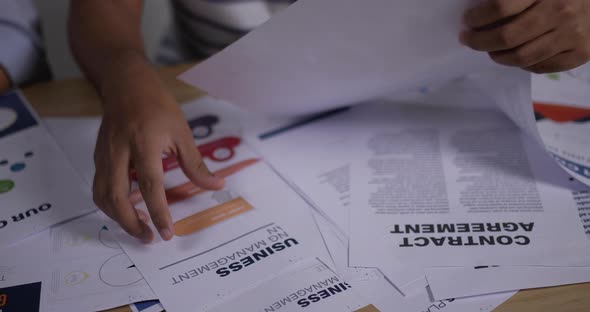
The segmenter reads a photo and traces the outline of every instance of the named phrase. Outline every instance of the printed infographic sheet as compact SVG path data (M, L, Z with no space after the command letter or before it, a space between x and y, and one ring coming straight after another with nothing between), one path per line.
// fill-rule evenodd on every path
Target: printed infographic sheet
M211 311L215 312L238 311L285 311L289 312L304 311L327 311L376 312L380 311L373 305L367 302L361 297L356 294L356 288L344 280L328 266L318 259L312 259L303 262L291 270L275 278L268 281L256 288L243 293L236 298L230 299Z
M90 194L79 176L66 159L64 154L55 143L20 93L13 92L0 96L0 208L0 246L5 246L23 239L28 236L46 229L50 226L95 210Z
M46 311L96 311L109 309L140 301L155 299L155 296L139 272L104 226L103 217L96 212L67 223L52 227L51 229L35 235L16 245L4 248L0 267L3 272L1 279L10 281L14 277L20 277L21 272L29 272L41 282L42 303Z
M232 166L242 166L240 170L226 178L226 190L214 192L202 192L197 195L181 192L183 200L170 204L176 236L169 242L157 240L149 245L144 245L129 236L120 229L116 231L117 238L129 256L140 269L168 311L183 311L190 308L196 311L205 311L225 300L227 296L246 289L255 285L301 260L311 257L329 258L323 241L306 203L294 192L263 162L256 160L255 155L242 146L236 148L236 163Z
M44 288L50 286L43 281L39 270L24 267L20 268L10 268L0 267L0 311L7 312L18 312L29 311L33 312L42 311L46 311L46 306L44 303Z
M571 175L587 185L590 185L590 132L590 73L590 65L586 65L572 71L547 75L533 75L533 97L535 102L534 107L538 130L545 146L550 155L554 157L558 164Z

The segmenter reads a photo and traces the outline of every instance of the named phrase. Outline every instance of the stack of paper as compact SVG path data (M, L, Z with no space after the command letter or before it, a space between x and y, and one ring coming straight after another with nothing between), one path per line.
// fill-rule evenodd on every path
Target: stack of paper
M217 120L211 127L211 134L197 140L199 148L203 153L203 146L216 146L209 155L218 155L215 160L209 156L204 159L213 171L231 173L226 176L227 190L221 192L173 193L185 196L171 205L178 236L169 242L158 241L146 247L118 230L115 235L168 311L183 311L189 308L207 311L232 311L245 306L288 311L312 310L319 311L338 309L346 311L388 311L395 308L401 311L423 311L436 306L451 311L471 311L475 309L491 309L510 297L512 292L482 297L475 299L432 301L423 282L410 285L410 292L403 296L392 282L378 269L348 268L348 242L306 195L289 180L285 180L267 165L263 155L252 152L257 142L246 140L247 127L239 127L239 119L249 115L229 104L208 98L182 106L190 124L205 117ZM53 133L62 133L64 128L88 135L95 132L98 123L87 120L54 119L46 122ZM79 152L91 149L92 141L86 135L72 136L56 136L66 151L78 150L76 159L89 159L92 155ZM187 180L176 167L166 172L165 179L167 189L186 189ZM83 175L92 174L92 167L80 166ZM341 200L334 196L332 204L339 205ZM148 311L161 309L150 305ZM273 125L275 121L262 122ZM118 226L109 224L110 229Z

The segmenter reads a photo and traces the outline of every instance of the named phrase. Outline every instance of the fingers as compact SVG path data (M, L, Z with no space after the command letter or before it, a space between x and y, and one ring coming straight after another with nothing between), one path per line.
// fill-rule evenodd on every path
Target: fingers
M138 182L141 193L150 214L151 218L161 237L165 240L170 240L174 236L173 232L172 219L169 212L164 189L163 180L163 172L161 158L162 148L154 145L141 144L133 147L133 154L137 175ZM129 198L129 193L125 195Z
M142 217L136 210L131 203L128 198L130 188L128 175L129 157L125 151L121 150L117 157L102 157L102 160L97 160L97 168L93 188L94 200L97 206L107 214L110 218L114 220L129 234L137 238L146 243L151 242L153 238L153 234L146 222L142 221Z
M550 4L545 2L541 2L532 9L528 10L517 16L513 19L503 24L481 30L474 29L462 32L460 36L461 42L467 46L475 50L488 52L501 51L515 48L535 39L552 30L556 27L556 21L548 16Z
M588 57L582 52L577 50L575 51L570 51L561 53L549 59L524 69L538 74L559 72L569 70L577 67L587 62Z
M524 45L517 48L505 51L494 52L490 53L490 57L497 63L509 66L514 66L524 68L529 67L546 60L567 50L560 44L563 38L555 32L550 32Z
M135 189L130 193L129 198L130 202L134 205L136 205L144 201L140 190L139 189Z
M464 22L468 28L478 28L496 23L509 17L519 14L537 2L536 0L486 0L486 1L477 6L466 11L464 15Z
M184 173L195 185L204 189L217 190L224 188L224 181L222 177L217 177L210 172L203 160L192 139L192 136L186 136L177 143L178 161Z

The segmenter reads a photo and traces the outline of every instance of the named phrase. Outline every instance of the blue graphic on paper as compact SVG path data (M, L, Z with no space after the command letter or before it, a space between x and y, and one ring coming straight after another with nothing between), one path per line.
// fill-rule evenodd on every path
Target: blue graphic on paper
M557 162L565 168L574 173L585 178L590 179L590 168L578 163L573 162L569 160L563 158L553 153L550 153Z
M138 312L146 311L159 310L160 304L161 303L157 300L150 300L152 301L147 301L135 303L133 305Z
M11 92L0 96L0 138L10 135L34 126L38 124L36 120L32 114L17 93Z
M0 288L0 311L5 312L39 312L40 306L41 282L34 283L9 287L4 288Z

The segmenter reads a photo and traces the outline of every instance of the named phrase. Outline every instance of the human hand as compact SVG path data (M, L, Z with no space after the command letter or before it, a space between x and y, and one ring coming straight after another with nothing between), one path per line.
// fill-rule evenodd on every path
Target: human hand
M182 113L174 99L165 88L157 75L149 66L139 66L131 70L120 70L117 77L107 82L100 88L103 99L104 115L96 144L95 157L96 172L93 187L94 201L109 217L118 222L125 231L145 242L150 242L153 238L153 233L147 225L149 218L143 211L134 208L133 204L134 200L130 198L131 190L130 168L135 167L139 188L152 220L160 235L166 241L174 236L172 221L168 207L163 182L162 154L176 155L183 171L194 184L204 189L222 189L224 180L212 175L202 160L193 140L193 136Z
M461 42L467 46L479 51L487 52L494 61L500 64L519 67L525 70L537 73L544 73L566 71L582 65L590 60L590 0L487 0L477 6L466 11L464 15L464 22L469 29L461 33L460 38Z

